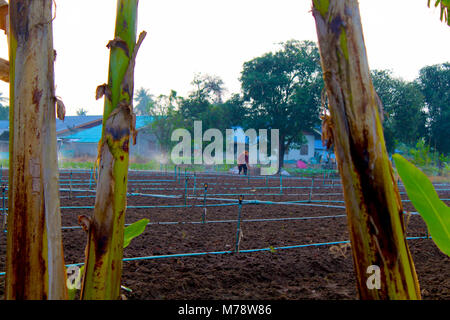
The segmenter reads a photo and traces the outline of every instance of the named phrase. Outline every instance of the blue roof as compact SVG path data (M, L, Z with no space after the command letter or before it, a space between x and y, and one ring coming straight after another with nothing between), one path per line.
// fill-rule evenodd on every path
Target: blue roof
M0 120L0 129L4 130L8 130L9 128L9 120Z
M98 116L66 116L64 120L65 121L62 121L58 119L56 119L56 132L58 133L69 129L73 129L82 125L87 124L94 121L99 120L103 118L104 117L100 115ZM0 130L9 130L9 120L0 120Z
M71 135L66 136L62 139L66 140L70 140L82 143L98 143L100 140L102 132L102 124L88 129L81 130ZM146 126L152 122L153 117L149 116L136 116L136 129L138 130Z
M322 141L321 139L315 139L314 146L315 150L324 150L327 149L323 146Z
M93 115L89 116L66 116L64 120L64 121L57 119L56 120L56 132L58 133L62 131L75 128L80 126L81 125L89 123L93 121L99 120L103 118L103 116L99 115Z

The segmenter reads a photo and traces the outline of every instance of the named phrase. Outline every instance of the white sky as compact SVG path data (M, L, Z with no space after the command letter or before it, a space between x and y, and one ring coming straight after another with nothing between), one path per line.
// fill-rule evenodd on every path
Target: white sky
M291 39L317 41L314 20L310 11L311 0L140 0L139 9L138 32L146 30L148 34L138 54L135 73L135 91L141 87L148 88L153 95L168 94L172 88L184 97L192 89L190 84L196 72L219 76L224 82L229 94L240 92L239 76L244 62L278 48L276 44ZM54 24L54 46L57 51L55 69L57 93L63 100L67 109L67 115L74 115L79 108L87 109L90 115L103 114L103 100L96 101L94 97L97 85L107 82L109 51L106 47L107 42L113 38L116 7L116 0L56 0L57 8ZM396 76L411 80L417 77L419 69L424 66L449 61L450 45L450 28L440 21L438 8L428 9L426 0L360 0L360 8L369 64L372 69L391 69ZM7 58L6 35L0 34L0 57ZM0 81L0 92L8 96L8 85Z

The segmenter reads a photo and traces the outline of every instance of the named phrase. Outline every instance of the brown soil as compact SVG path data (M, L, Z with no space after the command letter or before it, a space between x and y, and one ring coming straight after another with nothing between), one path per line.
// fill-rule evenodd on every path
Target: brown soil
M283 179L283 195L279 194L280 179L250 179L235 176L207 175L198 175L196 179L196 198L187 198L187 204L193 206L185 208L128 208L125 223L131 223L147 217L151 222L144 233L132 241L124 252L124 258L145 257L190 253L219 252L214 254L124 261L122 284L133 291L122 291L127 299L190 299L236 300L249 299L261 300L284 299L290 300L307 299L357 299L351 252L347 244L337 244L252 252L244 252L250 249L272 248L349 240L344 209L323 206L276 204L243 204L242 211L240 253L220 253L235 250L237 230L238 205L207 207L206 223L202 223L204 183L208 182L208 198L215 198L219 200L208 200L206 204L219 204L232 203L223 199L238 199L237 195L224 197L224 193L245 193L244 200L261 200L277 202L309 199L311 180L301 180ZM450 299L450 258L440 252L431 239L418 239L408 241L413 257L422 291L423 299ZM129 196L127 206L155 206L184 205L184 176L178 181L160 181L173 179L173 173L165 176L130 172L129 191L157 195L175 195L181 197L171 198L140 196ZM62 209L63 227L78 227L73 229L62 229L66 264L83 262L86 235L77 225L77 217L81 214L90 215L93 209ZM316 178L311 200L336 201L316 203L322 205L343 206L342 188ZM92 192L72 192L73 197L69 199L69 192L61 191L61 207L94 206L95 197L79 198L74 196L96 195ZM407 216L407 237L426 236L426 226L419 215ZM0 272L5 270L6 234L0 236ZM89 174L73 173L73 188L87 189L89 185L76 185L78 178L89 184ZM188 180L189 196L193 194L193 178ZM4 280L4 275L0 279L0 296L3 296ZM404 202L405 210L415 211L409 202ZM442 198L450 198L448 190L439 193ZM291 219L301 217L317 217L314 219ZM68 179L69 175L65 172L60 179ZM285 220L260 221L275 218ZM237 191L236 187L248 188ZM303 189L285 187L304 187ZM319 216L338 216L325 218Z

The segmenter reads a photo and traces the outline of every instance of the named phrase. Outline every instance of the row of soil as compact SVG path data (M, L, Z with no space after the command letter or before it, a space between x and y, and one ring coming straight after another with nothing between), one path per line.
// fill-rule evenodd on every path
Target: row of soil
M123 263L123 284L133 292L122 291L126 298L133 299L357 299L350 245L346 243L320 245L316 244L347 241L349 237L343 199L343 191L338 181L316 177L313 184L311 179L292 179L283 177L281 190L279 178L265 178L207 174L191 177L186 181L182 175L178 180L173 174L141 173L131 172L129 176L129 196L127 200L126 224L148 217L150 222L143 234L133 240L124 251L124 258L137 258ZM91 215L95 200L95 183L88 172L74 173L71 183L67 174L62 175L63 187L61 198L64 252L66 263L79 263L84 261L86 234L77 224L78 215ZM450 278L449 257L440 252L430 238L408 240L415 264L424 299L450 299ZM426 225L418 214L404 214L407 237L427 237ZM241 209L239 253L231 253L236 247L239 209L238 200L240 194L245 194ZM0 236L0 271L5 269L6 233ZM403 204L405 212L416 211L408 201ZM438 191L441 198L450 198L450 192ZM3 295L4 277L0 277L0 295ZM208 183L207 200L204 201L204 183ZM402 200L408 200L406 194L402 194ZM180 254L191 254L181 258ZM260 203L250 203L255 199Z

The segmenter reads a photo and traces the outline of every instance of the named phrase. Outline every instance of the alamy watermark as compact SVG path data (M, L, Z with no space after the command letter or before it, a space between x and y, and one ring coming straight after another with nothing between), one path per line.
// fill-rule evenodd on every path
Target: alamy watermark
M367 268L366 273L371 275L367 278L366 284L367 288L371 290L376 289L378 290L381 289L381 276L380 267L376 265L371 265Z
M270 141L269 138L267 129L249 129L244 132L243 137L245 142L237 143L237 149L235 139L237 130L233 129L225 129L225 140L222 132L218 129L208 129L203 134L202 125L202 121L194 121L194 138L187 129L177 129L172 132L171 139L172 142L180 141L171 151L171 159L173 163L177 165L184 164L204 164L208 165L217 164L234 164L236 158L246 150L246 141L248 141L248 165L254 165L258 164L261 165L261 175L272 175L278 172L279 166L279 129L270 129ZM203 142L210 142L203 150ZM270 156L268 153L268 144L270 142Z

